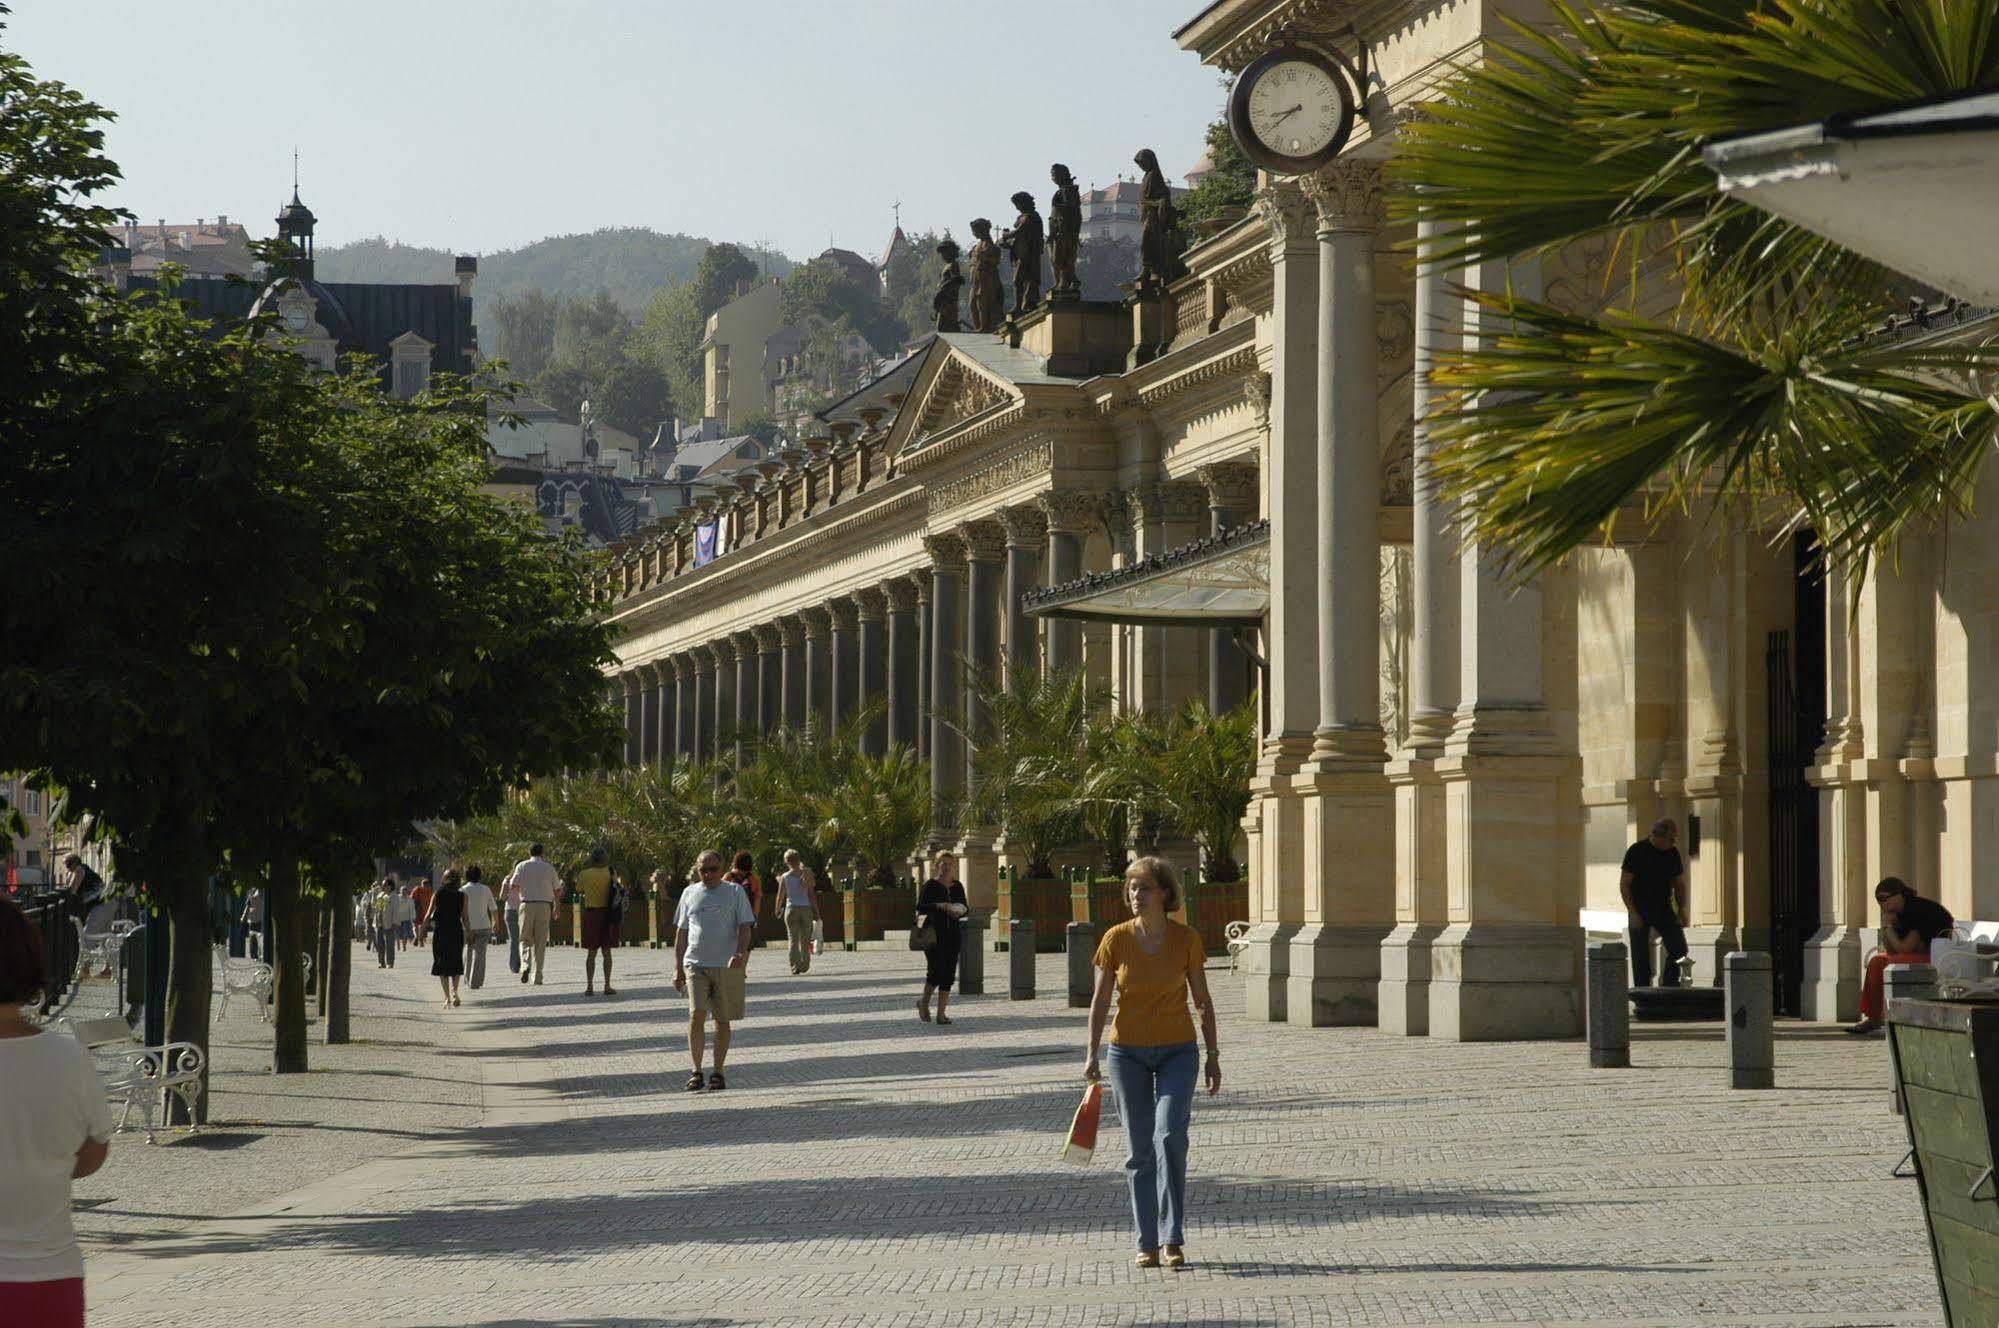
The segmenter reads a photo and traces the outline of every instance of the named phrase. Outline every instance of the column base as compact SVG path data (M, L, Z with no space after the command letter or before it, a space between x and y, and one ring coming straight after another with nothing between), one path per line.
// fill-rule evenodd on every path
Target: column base
M1380 951L1380 977L1378 993L1378 1025L1383 1032L1421 1037L1429 1032L1429 1007L1432 972L1432 948L1443 927L1405 923L1398 925L1382 943Z
M1307 925L1300 928L1290 942L1290 962L1286 998L1289 1022L1317 1027L1338 1026L1372 1026L1377 1023L1382 944L1389 928L1382 925Z
M1725 955L1747 948L1735 927L1703 925L1687 927L1685 931L1689 957L1693 962L1691 982L1696 986L1722 986Z
M1804 950L1801 1012L1804 1018L1824 1022L1849 1022L1858 1019L1861 978L1862 937L1857 929L1841 926L1822 928L1807 940Z
M1248 933L1246 948L1239 957L1238 970L1244 977L1246 1014L1254 1022L1285 1022L1287 1017L1287 985L1290 961L1290 943L1300 928L1292 924L1259 923Z
M965 886L968 905L974 909L991 910L997 907L997 875L999 859L993 848L993 837L983 832L967 831L953 848L960 880Z
M1433 943L1428 1035L1455 1041L1550 1039L1578 1036L1583 1032L1581 977L1583 935L1580 927L1543 924L1458 924L1446 928Z

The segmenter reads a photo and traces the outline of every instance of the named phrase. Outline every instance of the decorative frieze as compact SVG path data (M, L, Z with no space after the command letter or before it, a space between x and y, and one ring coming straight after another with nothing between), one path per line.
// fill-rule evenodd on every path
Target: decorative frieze
M932 514L945 512L971 504L991 494L1014 487L1025 481L1046 477L1052 468L1054 456L1052 443L1043 439L982 470L929 490L929 506Z

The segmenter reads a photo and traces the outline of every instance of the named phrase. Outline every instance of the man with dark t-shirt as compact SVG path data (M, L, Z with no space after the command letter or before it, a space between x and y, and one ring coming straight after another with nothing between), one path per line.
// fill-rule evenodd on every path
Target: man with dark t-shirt
M1875 888L1875 897L1881 910L1880 951L1868 957L1860 997L1860 1021L1845 1030L1851 1034L1868 1035L1880 1032L1885 1012L1884 969L1891 964L1929 963L1931 942L1952 932L1954 917L1939 903L1920 896L1900 878L1885 877Z
M1648 836L1631 845L1623 859L1619 890L1627 912L1634 987L1652 985L1651 933L1656 930L1667 952L1660 985L1671 987L1679 986L1680 964L1688 949L1683 930L1686 921L1685 868L1676 844L1677 826L1672 819L1661 819L1652 826Z

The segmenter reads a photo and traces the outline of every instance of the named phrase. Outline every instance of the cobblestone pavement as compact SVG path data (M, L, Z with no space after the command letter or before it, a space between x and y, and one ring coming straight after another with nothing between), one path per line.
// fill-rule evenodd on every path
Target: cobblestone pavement
M583 998L577 952L558 951L549 987L498 984L450 1015L422 1055L404 1045L376 1083L397 1134L372 1136L345 1171L324 1170L233 1212L121 1231L86 1215L93 1325L734 1325L1208 1324L1925 1325L1941 1322L1913 1183L1887 1179L1905 1144L1887 1103L1884 1049L1815 1025L1782 1029L1776 1092L1723 1089L1719 1031L1638 1031L1634 1070L1589 1072L1579 1043L1458 1045L1245 1022L1237 983L1218 971L1227 1086L1195 1109L1187 1270L1134 1270L1117 1146L1108 1142L1086 1171L1056 1160L1078 1085L1083 1013L1063 1007L1060 955L1042 959L1040 1001L964 998L951 1029L918 1024L907 953L829 954L798 979L767 949L752 961L750 1018L740 1025L726 1094L684 1093L683 1019L661 952L621 951L619 998ZM356 967L357 998L370 1012L432 997L427 975ZM173 1166L186 1141L113 1154L125 1195ZM449 1088L470 1065L482 1078L483 1112L471 1122ZM203 1168L237 1166L248 1150L200 1156Z

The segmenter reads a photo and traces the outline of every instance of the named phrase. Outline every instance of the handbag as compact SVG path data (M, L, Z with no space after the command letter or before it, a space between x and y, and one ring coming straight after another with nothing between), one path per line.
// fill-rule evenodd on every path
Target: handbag
M606 920L611 927L621 927L624 921L627 905L625 888L621 885L614 885L608 896L606 910Z
M1099 1131L1103 1094L1101 1082L1093 1081L1087 1085L1082 1100L1074 1114L1062 1154L1062 1160L1075 1165L1086 1166L1091 1162Z
M926 918L919 918L918 923L911 931L909 937L909 948L913 951L927 951L932 949L938 944L938 934L934 923Z

